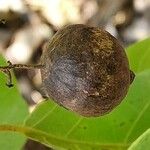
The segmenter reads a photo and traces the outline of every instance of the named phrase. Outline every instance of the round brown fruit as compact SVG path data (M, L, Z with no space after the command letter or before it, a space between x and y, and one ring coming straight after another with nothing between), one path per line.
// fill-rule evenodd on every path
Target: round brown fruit
M119 104L126 95L130 84L134 78L134 73L129 70L129 66L127 57L124 50L117 40L111 34L104 30L100 28L96 27L89 27L85 25L79 24L67 26L57 32L49 42L42 56L41 60L44 67L41 71L42 80L45 91L47 95L60 105L83 116L100 116L105 114L109 112Z

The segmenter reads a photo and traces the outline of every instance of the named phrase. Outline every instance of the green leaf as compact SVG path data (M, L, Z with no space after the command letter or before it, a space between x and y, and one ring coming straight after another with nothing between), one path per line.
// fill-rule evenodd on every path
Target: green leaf
M15 79L13 79L15 86L11 88L8 88L6 85L7 78L5 76L1 71L0 74L0 125L5 124L13 124L17 125L22 124L25 118L27 117L28 113L28 109L26 104L25 103L25 102L21 96L18 91L17 86ZM0 132L0 149L5 150L20 150L26 140L25 136L24 136L20 134L16 133ZM0 59L0 66L4 65L5 63L1 56Z
M130 146L128 150L149 150L150 148L150 129L149 129L141 135L137 140L133 142L131 146Z
M132 45L127 49L127 53L131 67L132 70L137 73L142 71L146 71L144 70L150 69L150 58L149 60L150 52L150 38L148 38L142 41Z
M138 74L125 100L113 111L107 115L97 118L87 118L81 117L77 115L72 112L66 110L50 101L45 102L39 105L26 121L26 126L37 130L45 134L45 138L41 138L43 136L35 132L33 135L32 131L27 133L27 136L36 140L40 141L45 144L50 146L52 145L59 146L65 149L100 149L100 148L117 150L118 149L127 149L131 142L133 141L142 133L148 128L150 127L150 121L149 117L150 109L150 97L149 93L150 87L150 83L149 79L150 75L150 71L146 71Z

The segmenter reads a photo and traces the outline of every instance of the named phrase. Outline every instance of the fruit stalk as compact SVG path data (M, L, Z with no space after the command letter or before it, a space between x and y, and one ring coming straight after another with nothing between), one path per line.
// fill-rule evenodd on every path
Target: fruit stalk
M27 64L29 65L25 64L12 64L9 60L7 63L9 64L6 66L0 66L0 71L2 71L4 73L8 76L8 82L5 84L9 87L12 87L13 86L12 81L11 69L39 69L43 68L43 65L42 64L38 64L32 65L34 64Z

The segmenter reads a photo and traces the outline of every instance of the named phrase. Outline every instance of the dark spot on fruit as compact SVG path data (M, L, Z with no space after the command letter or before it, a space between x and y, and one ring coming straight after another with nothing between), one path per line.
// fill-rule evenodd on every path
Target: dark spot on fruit
M117 70L115 65L110 63L107 65L107 71L109 75L111 75L115 74Z

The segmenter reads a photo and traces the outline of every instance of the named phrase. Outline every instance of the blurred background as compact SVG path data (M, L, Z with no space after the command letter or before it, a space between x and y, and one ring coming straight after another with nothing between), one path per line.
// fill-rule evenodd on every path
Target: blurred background
M85 24L92 26L101 27L107 30L119 40L122 44L125 47L137 41L144 39L150 35L150 0L82 0L0 0L0 53L6 60L10 60L12 63L31 64L37 64L40 59L44 45L57 31L65 25L78 23ZM18 82L19 89L25 100L28 103L30 112L32 112L36 105L43 100L43 92L41 89L41 79L39 70L27 70L22 69L14 71ZM23 149L26 150L47 150L50 149L38 143L29 140L26 144Z

